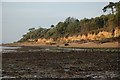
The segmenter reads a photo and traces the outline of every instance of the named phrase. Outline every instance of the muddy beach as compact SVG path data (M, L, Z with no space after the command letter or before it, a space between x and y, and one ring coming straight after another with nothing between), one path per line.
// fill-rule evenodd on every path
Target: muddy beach
M20 80L25 79L33 78L31 79L50 78L63 78L61 79L70 78L77 78L91 80L115 80L120 79L119 76L119 60L120 62L119 56L120 50L116 48L107 49L103 49L95 48L94 49L90 48L80 48L82 49L76 48L69 48L51 47L37 47L33 46L35 47L23 47L12 49L12 50L14 51L6 51L2 53L2 76L3 80L6 79L15 79L13 78L22 79ZM7 50L11 50L11 49L7 49Z

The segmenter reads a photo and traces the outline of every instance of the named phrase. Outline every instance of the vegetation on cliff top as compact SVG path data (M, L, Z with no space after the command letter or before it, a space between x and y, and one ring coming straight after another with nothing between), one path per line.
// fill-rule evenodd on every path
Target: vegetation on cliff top
M120 26L120 2L116 2L116 3L111 2L103 8L103 12L106 12L107 10L111 10L111 13L110 13L106 15L101 15L101 16L89 19L85 18L81 20L71 17L66 18L66 20L62 22L58 22L57 25L53 25L53 23L50 27L52 28L45 29L47 28L43 28L41 27L37 29L33 28L31 28L30 27L29 32L24 35L23 35L22 39L19 40L19 42L29 41L27 40L32 39L37 39L41 38L41 39L43 38L48 39L53 38L51 39L57 40L59 38L67 37L77 35L90 33L94 33L97 34L100 30L104 30L110 32L112 32L115 27Z

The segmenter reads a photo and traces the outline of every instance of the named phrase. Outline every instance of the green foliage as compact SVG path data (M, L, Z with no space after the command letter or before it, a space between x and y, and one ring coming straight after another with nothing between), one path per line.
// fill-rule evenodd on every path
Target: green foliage
M55 25L51 25L51 28L55 27L53 26Z
M114 9L115 3L112 2L108 2L110 3L103 8L103 12L106 12L108 10L106 9L111 9L112 14L114 14Z
M39 37L42 37L42 35L45 31L47 29L41 28L37 29L33 28L29 28L31 29L27 29L30 31L28 33L24 34L22 39L19 40L19 42L28 41L28 39L35 39Z
M31 28L27 30L32 31L36 29L34 28Z
M76 33L80 33L80 27L81 29L80 24L81 23L77 20L74 20L76 21L69 23L66 29L67 31L67 33L76 34Z
M79 21L79 20L74 18L70 18L70 17L65 20L64 22L60 22L55 26L51 28L47 29L42 28L30 30L29 31L27 34L23 35L23 38L19 41L27 41L29 39L46 38L51 38L55 39L63 37L67 37L69 36L81 34L85 34L89 32L97 30L95 31L97 31L102 28L105 28L109 26L108 30L112 30L112 28L116 27L117 22L116 24L115 19L116 19L114 14L109 14L107 15L103 15L99 17L88 19L85 18Z
M115 12L116 16L115 14L116 19L115 17L115 21L117 24L117 26L120 26L120 1L118 2L114 2L116 3L110 2L108 2L110 3L103 8L103 12L106 12L108 10L106 9L111 9L113 15Z

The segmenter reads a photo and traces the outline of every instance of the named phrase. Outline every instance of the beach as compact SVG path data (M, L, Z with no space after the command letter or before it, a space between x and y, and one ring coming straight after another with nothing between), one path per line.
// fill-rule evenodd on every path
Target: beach
M52 80L56 79L56 80L60 79L65 80L77 80L75 79L82 80L120 80L120 1L109 1L105 2L99 1L100 2L87 1L83 2L79 1L66 1L54 2L48 1L47 3L36 1L31 1L27 0L24 2L13 0L12 4L7 1L2 1L1 4L2 10L4 15L1 15L3 21L2 24L1 34L0 53L0 80L44 80L48 79Z
M53 45L50 45L45 43L33 42L27 42L17 43L13 43L1 44L1 46L19 46L17 47L22 46L54 46L65 47L72 47L85 48L120 48L120 43L118 41L114 41L112 42L98 43L92 42L80 43L76 42L68 43L70 45L66 46L65 45L65 43L57 43Z
M117 48L110 48L112 49L106 48L63 48L52 46L28 46L30 47L24 46L25 47L21 46L23 47L12 49L6 49L8 50L12 50L14 51L4 52L2 55L2 75L3 79L11 79L9 78L15 79L13 78L22 79L28 79L33 78L31 79L50 78L62 78L63 80L67 78L76 78L88 80L90 79L95 80L114 80L119 79L119 71L118 73L119 67L118 63L120 60L119 56L120 50Z

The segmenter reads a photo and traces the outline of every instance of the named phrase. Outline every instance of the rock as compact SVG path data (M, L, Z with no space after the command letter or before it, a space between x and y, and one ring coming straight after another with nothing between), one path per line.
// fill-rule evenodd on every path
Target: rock
M63 44L66 46L69 46L69 44L67 43Z

